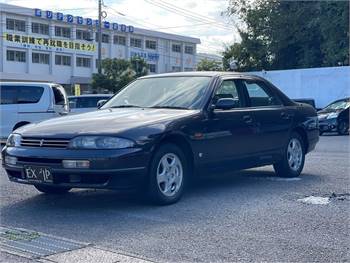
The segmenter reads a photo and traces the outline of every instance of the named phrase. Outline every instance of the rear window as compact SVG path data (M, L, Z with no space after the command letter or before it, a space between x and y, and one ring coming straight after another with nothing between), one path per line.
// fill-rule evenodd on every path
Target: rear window
M44 87L28 86L22 86L2 85L1 88L1 104L26 104L35 103L39 102L41 98L44 91Z

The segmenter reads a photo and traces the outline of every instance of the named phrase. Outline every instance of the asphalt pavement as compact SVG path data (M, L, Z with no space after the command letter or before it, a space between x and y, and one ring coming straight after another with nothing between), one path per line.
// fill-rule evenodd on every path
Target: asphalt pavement
M346 262L350 261L349 247L350 241L350 140L349 136L339 136L327 135L321 137L315 151L307 155L304 171L299 179L282 179L275 176L271 166L237 172L226 175L216 175L198 179L180 202L174 205L160 207L152 206L130 195L100 190L75 190L64 196L47 196L36 191L33 187L9 182L4 170L0 170L1 197L0 212L0 223L2 227L14 229L20 228L88 244L83 250L72 251L67 254L34 259L24 255L12 255L11 250L2 252L0 262L69 262L85 256L101 254L115 256L114 260L107 258L90 260L97 262L137 262L142 259L157 262ZM315 202L308 203L310 195ZM116 260L121 254L127 257Z

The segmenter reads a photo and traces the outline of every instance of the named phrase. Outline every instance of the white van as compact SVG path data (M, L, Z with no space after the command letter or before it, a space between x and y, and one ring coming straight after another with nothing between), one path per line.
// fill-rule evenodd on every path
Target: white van
M69 110L67 95L63 87L57 84L52 83L30 82L0 82L0 137L2 144L12 131L24 125L31 123L36 122L55 117L68 114Z

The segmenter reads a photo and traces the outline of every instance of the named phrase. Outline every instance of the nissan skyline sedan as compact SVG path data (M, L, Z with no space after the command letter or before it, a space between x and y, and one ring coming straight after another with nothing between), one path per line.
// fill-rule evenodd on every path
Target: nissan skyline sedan
M237 73L199 72L186 72L155 75L142 77L131 83L111 98L96 111L53 119L24 126L16 130L10 135L2 152L3 165L10 180L17 183L30 184L42 192L49 194L58 194L67 192L73 188L99 188L125 190L135 189L144 193L155 203L164 205L174 203L180 199L189 180L204 174L224 172L272 164L277 175L283 177L298 177L302 171L306 154L313 150L319 139L318 121L316 112L310 105L294 102L269 82L259 77Z

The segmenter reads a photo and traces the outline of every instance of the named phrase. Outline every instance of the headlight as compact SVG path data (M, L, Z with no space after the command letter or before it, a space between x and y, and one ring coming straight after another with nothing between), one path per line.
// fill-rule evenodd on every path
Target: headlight
M134 142L130 140L122 138L117 137L101 136L79 136L74 138L70 141L69 148L78 149L116 149L129 148L134 146Z
M7 140L6 145L6 146L11 147L15 147L20 146L21 140L21 135L15 133L11 133L13 134L10 134Z
M338 117L338 113L336 112L332 112L334 113L330 113L327 117L327 119L331 119L336 118Z

